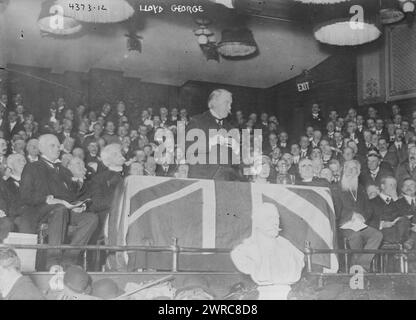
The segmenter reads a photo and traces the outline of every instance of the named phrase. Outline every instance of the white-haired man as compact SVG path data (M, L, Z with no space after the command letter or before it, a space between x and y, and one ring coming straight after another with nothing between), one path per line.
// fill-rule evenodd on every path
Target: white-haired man
M22 202L27 208L23 216L24 224L29 230L23 230L27 233L36 233L40 224L44 222L48 222L48 243L52 245L61 245L66 237L69 224L73 225L75 229L71 236L70 244L77 245L82 245L87 244L92 234L95 230L97 226L98 220L94 214L83 212L77 208L76 212L72 210L74 206L70 204L78 201L77 195L72 188L73 184L71 172L61 165L59 160L60 150L60 144L57 137L48 133L39 137L39 148L41 155L40 160L26 165L23 171L20 186L20 193ZM80 250L68 250L63 253L59 250L49 250L47 254L46 268L48 269L52 266L58 264L67 265L76 263Z
M337 189L334 193L334 203L337 219L337 223L343 236L347 239L351 249L378 249L382 240L383 236L381 232L366 223L371 220L371 211L366 193L362 186L358 184L358 178L360 174L361 164L356 160L349 160L344 163L343 175ZM355 254L353 257L353 264L361 265L365 270L369 271L371 262L375 254Z
M232 161L232 152L239 154L239 144L231 143L232 139L227 139L227 144L222 143L218 148L218 140L210 135L210 130L218 130L223 129L228 132L232 129L232 125L228 122L227 118L231 112L231 107L233 100L231 92L224 89L216 89L210 95L208 99L208 106L209 110L192 118L187 128L187 134L190 130L197 129L205 135L204 148L198 149L198 155L188 154L190 147L198 140L189 141L187 147L187 161L190 165L189 170L189 178L227 180L237 180L237 173L231 165ZM217 164L210 164L210 155L215 147L217 151ZM227 164L221 164L221 152L226 151L228 160ZM189 157L201 158L205 160L205 164L199 162L195 164ZM211 141L217 141L217 144L210 144ZM227 150L220 150L225 148Z

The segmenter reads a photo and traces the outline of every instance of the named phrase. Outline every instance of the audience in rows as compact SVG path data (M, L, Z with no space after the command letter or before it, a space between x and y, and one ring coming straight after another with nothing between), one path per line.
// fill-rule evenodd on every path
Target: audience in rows
M99 110L88 110L83 104L71 109L62 97L52 103L45 118L39 119L25 109L21 95L16 95L12 104L7 104L7 96L1 95L2 106L0 115L0 241L6 238L10 231L37 233L42 223L48 223L48 243L58 245L63 243L80 244L94 243L101 238L116 186L126 175L188 178L189 166L185 160L185 151L177 146L166 157L158 158L156 151L166 135L176 136L179 122L186 126L191 119L186 108L160 108L157 112L152 108L142 109L140 118L136 120L131 118L124 102L119 102L114 109L107 103ZM281 126L275 115L250 113L246 118L244 113L237 109L230 119L234 127L253 133L254 129L262 129L262 156L255 158L249 171L242 163L234 180L262 183L293 184L330 188L333 200L340 234L347 239L352 249L376 249L383 243L403 243L407 249L413 248L416 237L414 224L416 187L416 111L409 120L402 116L399 106L392 105L391 116L385 119L378 115L376 108L370 107L365 114L360 114L352 107L342 118L336 110L330 110L328 120L323 117L318 104L313 104L302 133L292 136ZM78 262L79 250L62 252L49 250L46 269L58 264L64 265ZM355 262L369 270L373 254L354 255Z

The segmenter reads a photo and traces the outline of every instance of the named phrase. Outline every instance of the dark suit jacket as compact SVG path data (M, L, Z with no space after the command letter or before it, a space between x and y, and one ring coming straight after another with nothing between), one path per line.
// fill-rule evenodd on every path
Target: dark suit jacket
M392 222L398 217L402 216L402 213L400 212L396 202L392 201L388 204L379 196L371 200L370 199L371 218L368 222L369 225L379 230L381 220L382 221L388 221Z
M320 130L322 131L325 126L326 125L325 120L319 112L319 115L317 119L314 119L312 114L309 114L306 121L306 126L304 127L311 126L315 129L313 130Z
M410 205L404 197L400 197L395 203L401 216L413 216L410 218L413 223L416 223L416 206L414 206Z
M383 162L390 164L393 170L395 171L397 168L399 164L399 160L396 153L390 151L386 151L388 152L384 155L384 158L382 158Z
M83 196L91 198L92 202L89 209L94 212L101 212L110 210L115 190L117 185L123 181L123 177L121 172L110 171L107 167L105 170L99 173L93 177L90 186L90 190Z
M76 196L71 191L71 187L73 183L71 179L72 175L70 171L61 165L57 165L58 169L52 168L42 157L40 160L35 162L26 164L22 174L22 179L20 185L20 195L23 204L31 207L35 207L43 205L46 203L46 197L52 194L55 198L72 202L76 200Z
M162 166L161 165L157 165L156 170L156 176L167 177L174 177L174 175L177 169L177 165L173 164L171 165L169 165L167 172L164 171Z
M9 122L6 122L5 127L6 132L5 133L8 138L8 139L12 139L14 135L18 134L19 131L23 131L25 130L23 126L23 124L21 124L19 120L18 120L12 129Z
M334 206L337 219L337 225L340 226L347 222L351 219L353 212L356 212L362 215L366 220L370 222L372 213L365 189L360 185L358 186L357 195L357 202L354 198L351 193L352 192L342 190L339 182L338 184L333 186L333 194Z
M416 180L416 167L412 172L410 169L409 162L407 161L402 162L397 169L396 173L396 177L398 185L398 188L401 188L402 184L405 179L410 178L414 180Z
M209 130L212 129L219 130L221 128L212 115L209 110L201 114L193 117L186 128L188 132L193 129L200 129L205 133L206 141L199 141L199 143L205 143L206 152L201 151L198 155L204 158L207 164L192 164L189 168L189 177L192 178L207 179L230 180L236 180L237 175L236 171L231 164L220 164L220 149L225 147L217 148L217 164L209 164L209 156L210 152L209 145ZM222 128L228 131L232 129L232 125L224 118ZM194 141L187 141L186 149L197 141L196 137ZM231 162L231 150L228 148L228 161Z
M4 201L6 205L6 214L11 217L15 217L21 215L24 209L24 205L21 200L20 195L20 190L19 183L11 177L5 181L2 180L1 185L4 185L0 188L1 196L0 194L1 201L0 199L1 204Z
M60 133L56 135L58 139L61 144L63 143L66 137L62 131L61 133ZM74 139L75 141L76 139L76 138L73 132L71 132L70 135L70 137Z
M377 176L373 179L370 171L367 167L363 169L361 173L359 178L360 180L360 184L366 187L369 185L375 185L380 186L381 180L384 177L391 176L395 177L393 172L390 168L385 165L380 165L380 167Z
M408 156L408 149L407 145L403 142L402 141L402 146L400 150L399 151L394 143L389 147L388 151L393 153L397 156L399 163L401 163L407 160Z

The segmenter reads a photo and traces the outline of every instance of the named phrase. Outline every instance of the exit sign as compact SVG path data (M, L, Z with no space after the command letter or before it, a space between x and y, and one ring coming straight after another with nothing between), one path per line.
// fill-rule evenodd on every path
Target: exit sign
M298 92L302 92L310 90L310 85L309 81L304 82L298 83L297 84L297 88Z

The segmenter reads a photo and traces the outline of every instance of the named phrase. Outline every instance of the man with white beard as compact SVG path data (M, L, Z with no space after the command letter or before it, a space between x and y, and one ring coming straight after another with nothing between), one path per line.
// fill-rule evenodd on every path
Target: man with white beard
M355 160L349 160L344 163L343 175L336 192L334 192L334 203L337 219L337 223L344 238L348 240L350 249L378 249L382 240L383 236L381 232L372 227L368 226L367 222L371 219L371 212L368 200L367 195L364 189L358 182L361 166L359 162ZM355 254L353 257L353 265L360 265L367 271L369 271L374 254Z

